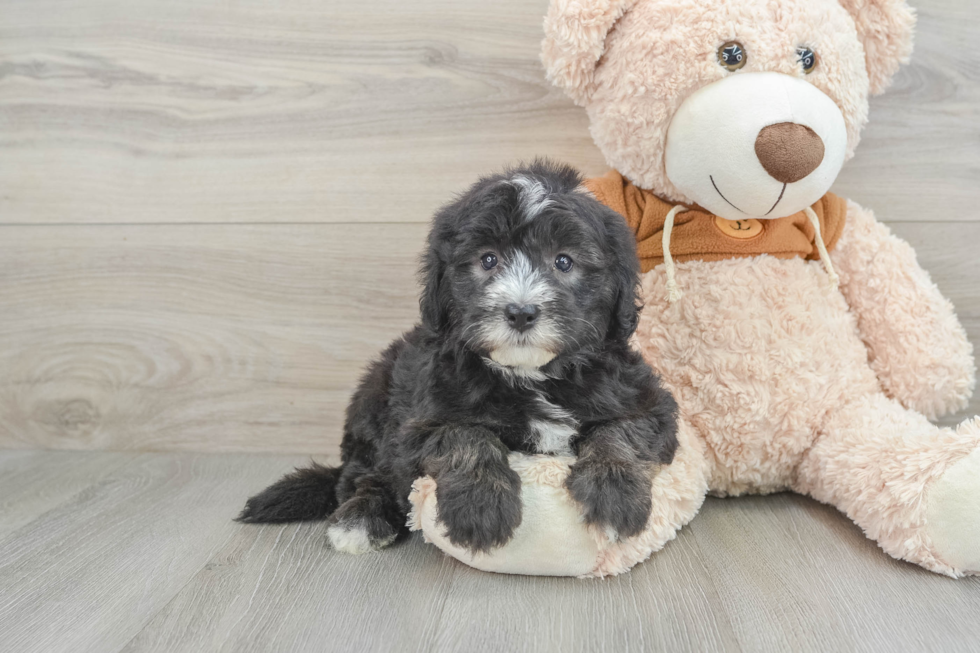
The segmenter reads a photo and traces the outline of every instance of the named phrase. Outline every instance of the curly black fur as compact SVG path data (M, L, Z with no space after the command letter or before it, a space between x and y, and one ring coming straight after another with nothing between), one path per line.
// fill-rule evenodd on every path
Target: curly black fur
M645 527L650 509L650 484L658 465L671 463L676 447L676 403L628 341L636 328L638 268L634 237L621 217L581 190L581 176L573 168L542 161L483 179L435 216L422 265L421 324L390 345L365 374L348 407L340 468L315 467L293 473L249 500L239 519L250 523L330 518L330 523L366 534L367 548L380 548L404 532L411 483L422 475L436 478L439 518L453 543L479 552L505 543L521 521L520 478L506 463L509 451L577 455L566 486L581 505L586 521L622 538L635 535ZM518 328L507 305L534 313L534 321Z

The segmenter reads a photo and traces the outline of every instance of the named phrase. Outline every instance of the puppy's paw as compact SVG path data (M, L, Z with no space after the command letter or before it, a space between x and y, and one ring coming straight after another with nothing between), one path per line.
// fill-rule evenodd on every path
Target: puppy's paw
M446 528L446 535L454 545L466 548L475 553L486 552L507 542L521 522L522 512L519 475L505 464L480 468L475 473L448 471L438 475L436 492L439 520Z
M327 529L327 537L333 549L343 552L356 555L381 550L394 542L397 536L397 531L389 525L385 525L386 532L382 535L377 535L375 525L366 519L359 519L354 521L340 521L331 523Z
M610 539L625 539L639 534L646 526L652 508L651 497L651 479L645 466L637 464L599 460L581 460L573 466L565 484L574 499L582 505L584 517L587 524L601 529L610 535Z
M398 537L400 530L399 522L391 509L387 507L383 496L370 495L356 495L340 506L330 518L327 533L328 540L333 548L346 553L359 554L380 550L392 544Z

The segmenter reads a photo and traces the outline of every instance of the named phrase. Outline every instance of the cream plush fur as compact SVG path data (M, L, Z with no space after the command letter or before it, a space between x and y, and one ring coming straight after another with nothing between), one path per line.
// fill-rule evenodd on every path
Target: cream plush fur
M698 510L706 493L732 495L792 490L840 508L889 554L954 578L980 572L980 420L970 420L955 429L937 428L928 420L965 407L976 383L972 348L949 303L918 264L913 250L857 204L849 203L844 231L826 262L761 255L713 261L688 260L675 266L680 299L668 301L665 266L654 267L642 278L643 309L635 341L675 395L681 407L681 442L676 461L655 476L653 512L647 533L625 542L609 542L602 533L588 533L561 487L568 460L512 458L524 481L525 520L511 544L478 559L451 548L434 519L434 482L425 478L416 485L413 525L454 556L481 569L519 573L602 575L622 572L663 546ZM551 0L542 55L550 79L587 110L594 139L610 163L633 184L675 204L698 204L729 220L763 217L757 208L780 187L749 152L761 127L789 121L813 129L826 145L824 164L809 177L786 185L786 203L777 202L769 218L788 216L827 193L841 163L852 156L867 118L869 94L882 92L911 51L914 12L901 0ZM748 57L744 67L733 72L718 64L717 49L729 40L740 43ZM722 203L702 178L710 173L747 204ZM803 45L817 53L817 67L806 75L794 53ZM828 264L839 273L839 287L828 282Z

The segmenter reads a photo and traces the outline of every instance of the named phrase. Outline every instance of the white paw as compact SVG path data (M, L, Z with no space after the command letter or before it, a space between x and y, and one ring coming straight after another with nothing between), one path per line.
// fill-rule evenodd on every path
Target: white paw
M339 551L356 555L377 551L394 542L395 536L378 541L372 542L365 527L357 522L352 524L334 524L327 528L327 536L333 548Z
M945 474L928 490L926 512L926 528L935 547L942 560L958 572L980 574L980 447L948 469Z

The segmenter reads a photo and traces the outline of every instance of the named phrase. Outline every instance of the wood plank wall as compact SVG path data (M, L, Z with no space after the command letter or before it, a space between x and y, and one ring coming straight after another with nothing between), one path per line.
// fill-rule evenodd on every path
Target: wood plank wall
M0 0L0 447L335 453L346 400L363 364L416 319L414 268L431 212L482 173L541 154L563 159L594 175L607 169L589 136L585 113L546 83L537 57L546 0L330 0L246 0L230 2L119 0ZM875 99L862 144L833 190L872 208L918 248L920 258L956 306L974 341L980 343L980 69L973 54L980 39L980 11L972 0L921 1L916 54L887 94Z

